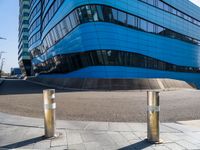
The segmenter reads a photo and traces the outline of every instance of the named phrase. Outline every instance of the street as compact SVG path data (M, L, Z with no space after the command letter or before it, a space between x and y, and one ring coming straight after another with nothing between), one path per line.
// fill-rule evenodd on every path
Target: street
M109 92L97 91L68 91L56 90L56 100L57 106L56 113L58 119L66 120L97 121L132 122L146 122L146 92L132 91L113 91ZM27 81L21 80L6 80L0 87L0 112L3 112L22 116L42 118L43 116L43 100L42 93L43 89L48 89L46 87L31 83ZM180 91L169 91L161 92L160 100L161 106L161 110L160 117L162 122L170 122L186 120L200 119L200 91L194 90L182 90Z

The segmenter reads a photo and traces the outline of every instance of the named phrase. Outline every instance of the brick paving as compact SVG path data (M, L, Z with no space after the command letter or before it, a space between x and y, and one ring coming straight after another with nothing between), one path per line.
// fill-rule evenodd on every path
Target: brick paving
M132 123L122 122L118 123L114 122L103 122L81 121L69 121L57 120L57 132L61 135L57 138L53 139L46 139L43 137L44 133L43 119L24 117L6 114L7 113L0 113L0 149L43 149L62 150L66 149L73 150L114 150L118 149L125 150L138 150L142 149L147 150L183 150L188 149L192 150L196 149L200 149L200 120L193 121L189 121L170 123L161 123L161 137L164 143L159 145L151 144L146 141L147 132L146 127L146 123Z

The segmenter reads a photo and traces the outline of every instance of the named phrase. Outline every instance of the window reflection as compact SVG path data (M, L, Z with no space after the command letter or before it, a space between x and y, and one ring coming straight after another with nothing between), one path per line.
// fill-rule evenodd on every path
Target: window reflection
M61 55L54 56L53 58L49 59L46 61L35 66L34 67L34 71L37 73L66 73L81 69L86 67L93 66L118 66L137 67L142 68L159 70L168 71L195 73L200 73L200 69L198 68L191 67L187 66L180 66L166 62L147 56L141 54L124 51L112 50L97 50L95 51L91 51L76 53Z
M84 5L86 6L81 6L81 7L74 10L62 20L54 27L50 30L50 31L45 37L42 43L43 47L42 51L41 49L41 54L45 52L46 51L60 40L75 28L79 25L83 23L93 22L97 21L101 21L113 23L127 27L141 30L145 32L156 34L163 36L180 40L194 44L200 45L200 41L191 37L184 35L163 27L154 23L139 17L135 16L131 14L128 14L122 11L108 6L94 5ZM33 36L29 42L30 46L35 43L39 38L40 40L40 32L39 32Z
M196 25L200 26L200 21L180 11L175 8L174 8L168 4L163 2L160 0L139 0L141 1L149 4L156 7L161 9L165 11L175 15L184 19Z

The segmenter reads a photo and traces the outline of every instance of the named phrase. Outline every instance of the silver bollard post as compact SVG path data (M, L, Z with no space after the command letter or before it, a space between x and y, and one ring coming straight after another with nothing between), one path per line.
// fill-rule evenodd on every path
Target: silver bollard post
M160 138L160 133L159 129L160 124L159 117L160 106L159 101L159 92L155 91L147 91L147 140L152 143L158 144L162 143L162 140Z
M54 137L58 136L56 134L56 113L55 115L56 110L55 95L55 90L53 89L46 89L48 90L43 90L44 107L44 117L45 133L45 137L49 138Z

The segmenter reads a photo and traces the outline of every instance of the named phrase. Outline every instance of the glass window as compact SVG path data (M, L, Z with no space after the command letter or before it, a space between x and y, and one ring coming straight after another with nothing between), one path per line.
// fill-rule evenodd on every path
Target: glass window
M164 29L164 28L159 26L157 26L157 34L161 34L162 36Z
M66 16L66 20L65 18L67 25L68 32L69 31L73 30L72 29L71 23L68 16L67 18Z
M69 16L71 22L72 28L75 28L77 25L75 20L74 15L72 12Z
M79 19L77 10L75 10L72 12L75 20L75 23L76 25L80 24L80 20Z
M177 11L177 14L180 18L182 15L183 14L179 11Z
M154 30L154 24L153 24L149 22L148 21L148 26L147 30L148 32L152 32L153 34Z
M67 21L70 21L66 18L69 18L67 17L63 19L65 20L61 21L63 22L63 28L62 28L66 34L67 33L69 32L68 25ZM62 26L61 25L61 27L62 27Z
M50 44L51 46L54 45L54 41L53 36L51 31L48 35L49 35Z
M123 24L126 24L127 20L127 16L126 13L119 11L118 12L118 21Z
M133 27L137 27L136 19L137 18L133 16L128 14L127 17L128 18L127 21L128 26Z
M108 7L103 6L105 7L103 7L103 12L104 18L106 22L112 22L113 20L112 9Z
M149 4L154 5L154 0L147 0Z
M146 21L142 19L141 18L140 25L140 29L144 31L147 31L147 21Z
M169 10L169 6L168 5L164 3L163 6L164 6L164 10L167 11Z
M94 21L93 18L93 16L90 5L86 5L86 9L87 13L88 21Z
M98 20L103 21L104 21L103 11L102 10L102 6L98 6L100 5L96 6L98 16Z
M59 26L59 24L54 27L55 29L55 31L57 35L58 40L61 39L62 36L60 30L61 30Z
M172 9L174 9L170 6L168 6L168 12L172 13Z
M98 21L98 17L97 10L95 5L91 5L91 9L93 17L94 22L95 21Z
M59 38L63 38L65 35L62 31L62 29L60 24L60 22L57 26L59 36L61 37Z
M83 6L79 9L81 10L82 22L83 23L90 21L89 20L86 6Z
M158 3L158 7L161 9L163 9L164 5L164 3L159 0Z
M177 13L176 9L172 8L172 12L175 16Z
M118 22L118 11L116 9L112 9L113 22Z
M43 43L44 49L47 49L47 43L46 38L44 38Z
M50 38L49 40L49 35L48 33L46 37L47 45L48 48L51 47Z
M64 32L61 34L66 35L67 34L67 30L66 29L67 25L66 25L64 20L63 20L60 22L61 32Z

